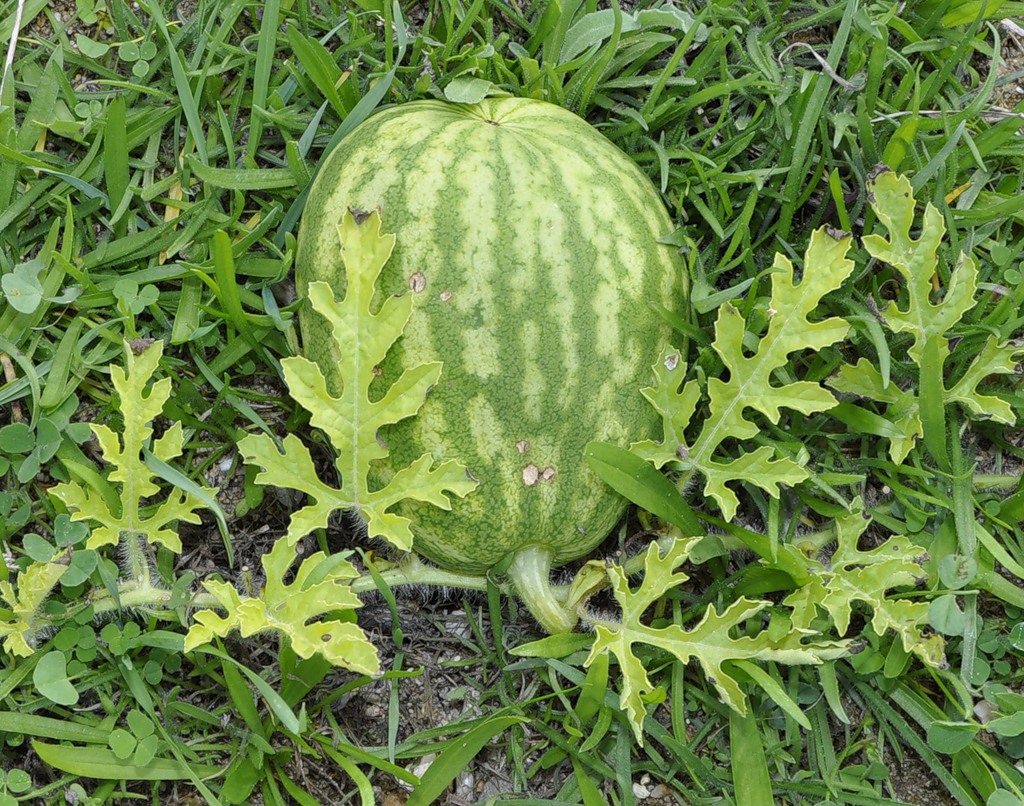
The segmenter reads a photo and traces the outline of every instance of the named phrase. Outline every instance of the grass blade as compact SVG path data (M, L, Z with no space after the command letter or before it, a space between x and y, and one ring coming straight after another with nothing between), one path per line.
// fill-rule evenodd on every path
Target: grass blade
M294 177L290 169L280 168L250 169L235 169L211 167L192 157L188 157L187 161L192 172L202 181L216 187L231 190L276 190L294 187L295 183Z
M32 748L42 761L54 768L70 774L102 780L133 781L155 781L186 780L196 776L203 778L215 775L220 771L217 767L202 765L186 765L173 759L155 758L146 765L135 765L119 758L111 750L95 747L77 747L65 745L53 745L32 739Z
M423 776L408 799L406 806L429 806L435 802L459 773L465 770L486 744L512 726L525 722L523 718L515 716L506 716L488 720L477 726L455 741L441 753Z
M250 160L254 160L262 135L263 117L253 111L257 108L266 109L269 92L269 85L275 54L280 12L280 0L267 0L263 6L252 87L251 120L247 151Z
M625 497L660 518L679 527L685 536L695 536L704 534L693 511L669 479L657 470L648 462L625 449L607 443L590 442L585 450L589 466L608 484Z
M0 711L0 733L21 734L33 737L41 737L60 741L89 743L106 745L110 734L109 729L89 726L65 720L18 712Z
M729 721L730 746L733 758L732 773L737 806L772 806L775 802L764 749L763 740L757 725L756 715L750 709L744 717L734 710L730 708Z
M167 45L167 53L171 67L175 86L188 129L200 160L205 166L209 163L206 145L206 140L196 101L189 83L184 59L172 39L159 2L155 0L145 3L140 3L152 16L154 22Z
M783 159L790 167L782 193L784 201L780 212L777 233L783 240L790 236L793 217L798 208L797 201L804 189L811 171L807 169L812 159L811 148L813 137L818 128L818 123L823 113L825 103L833 83L829 77L823 73L813 77L809 94L797 110L793 146L783 151ZM845 49L855 15L858 10L857 4L849 4L836 31L827 59L833 70L839 65L841 57Z
M123 95L119 95L109 104L103 138L104 152L103 158L108 204L112 214L120 207L123 198L129 187L130 177L128 158L129 151L126 127L126 103ZM127 218L123 214L113 221L115 237L123 237L127 231Z

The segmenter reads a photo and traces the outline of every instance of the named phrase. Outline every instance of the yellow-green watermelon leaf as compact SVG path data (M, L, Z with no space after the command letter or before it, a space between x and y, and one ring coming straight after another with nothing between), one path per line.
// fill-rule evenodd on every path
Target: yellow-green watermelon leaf
M687 367L686 362L681 359L679 351L670 346L663 352L658 361L652 367L655 379L652 386L643 388L641 392L662 417L663 440L659 442L648 440L636 443L630 447L633 452L660 468L672 461L686 460L688 453L685 431L689 426L701 397L699 385L692 383L684 383Z
M700 539L675 540L664 552L657 543L652 543L645 556L643 581L633 590L621 567L610 566L608 572L613 594L622 609L621 623L596 623L595 640L586 663L591 664L604 652L615 654L620 668L620 701L639 743L643 743L642 723L646 713L645 701L654 688L639 657L634 653L633 644L645 643L669 652L682 663L697 660L725 703L742 714L746 713L746 699L738 681L730 673L728 662L738 660L763 660L791 664L819 664L847 653L850 645L848 641L826 641L803 643L812 630L795 629L779 641L773 641L766 631L750 636L732 637L732 631L771 604L767 601L755 601L740 597L720 613L712 604L698 624L688 630L677 624L654 628L642 621L645 611L668 591L687 581L688 575L678 570Z
M801 380L777 385L772 374L787 365L791 353L801 350L819 350L844 338L850 325L840 317L812 318L824 295L839 288L854 266L846 256L850 245L850 236L834 237L821 228L813 233L804 261L802 279L796 284L793 264L781 254L775 258L767 331L756 340L756 347L748 351L751 336L744 316L728 302L719 309L713 345L728 371L728 379L712 378L708 380L709 414L691 445L684 436L699 401L699 386L694 382L683 384L685 365L673 351L666 352L654 367L655 384L642 392L662 416L664 437L660 443L649 441L633 445L633 450L659 467L674 461L688 475L696 473L705 477L705 493L716 501L726 518L732 520L740 502L728 484L738 481L750 482L777 498L780 484L796 485L810 475L799 460L776 455L774 448L764 446L733 459L717 453L725 439L748 440L758 435L761 427L747 415L748 408L760 413L774 424L779 421L782 407L808 414L833 408L839 401L820 384Z
M125 426L120 436L105 425L93 423L91 427L101 448L103 457L113 467L108 480L121 486L116 504L92 489L75 482L61 483L50 491L68 507L73 521L93 521L95 525L87 542L87 548L93 549L133 539L162 544L173 551L181 552L181 542L175 527L179 521L197 524L201 520L196 510L207 506L198 497L176 488L148 515L143 502L161 491L144 459L144 450L150 446L158 459L167 462L181 454L183 433L178 423L154 442L152 422L161 412L171 393L171 380L166 378L150 384L163 352L163 342L156 341L137 354L126 344L126 368L111 366L111 380L119 396ZM200 488L211 500L217 490Z
M354 566L341 556L317 552L302 561L291 584L284 581L297 557L296 546L281 538L262 559L265 581L260 597L240 596L233 585L208 580L204 585L227 613L222 616L210 610L198 611L185 640L185 650L189 651L237 629L243 638L264 631L272 631L288 638L297 655L307 659L317 652L331 663L365 674L375 674L379 669L377 651L356 623L336 619L337 615L352 611L362 604L347 582L359 575Z
M18 574L14 586L8 580L0 580L0 597L10 608L13 617L9 620L0 620L0 635L3 639L3 649L10 653L26 657L34 653L34 640L41 625L38 619L38 613L52 590L69 567L62 562L34 562Z
M943 361L948 354L948 342L943 335L976 304L977 268L973 259L966 255L952 273L941 301L933 303L931 299L937 262L937 250L946 232L941 213L930 203L926 206L919 237L915 239L909 234L915 223L915 200L909 178L886 170L869 182L872 208L888 231L889 240L877 233L864 236L861 242L872 256L892 266L902 275L906 283L907 301L904 309L894 300L883 311L884 320L893 331L911 333L915 341L907 352L920 367L924 359L925 345L935 339L939 346L938 352Z
M921 563L923 551L903 536L893 536L881 544L868 550L858 549L858 541L870 522L862 513L862 501L858 497L851 506L851 513L836 520L838 545L827 566L816 559L804 557L811 580L787 597L782 603L793 609L793 623L796 628L809 629L820 607L828 613L841 636L849 629L855 601L872 607L871 628L877 635L884 636L890 629L898 635L906 651L915 653L927 664L936 667L945 665L944 642L940 636L923 634L929 619L929 602L890 598L888 594L895 588L912 587L928 576ZM794 558L803 557L796 546L785 546L780 549Z
M368 479L371 463L386 458L389 452L379 434L381 428L415 415L441 374L441 362L430 362L407 369L381 396L370 395L382 361L401 335L412 311L411 295L386 297L374 311L377 280L395 245L395 235L384 234L378 211L359 220L347 210L337 230L347 278L345 297L337 300L327 282L311 282L308 291L309 304L329 324L331 361L338 370L341 389L330 389L321 369L307 358L293 357L281 362L292 397L311 413L311 423L326 433L337 453L336 466L342 484L336 489L319 480L307 449L292 435L284 440L282 453L266 435L250 435L238 445L247 462L263 467L257 481L304 492L313 501L293 515L286 538L293 544L314 529L325 526L331 513L339 509L356 509L367 522L370 537L383 537L401 550L411 550L413 537L408 519L387 510L404 500L415 499L447 510L450 506L449 493L464 497L477 486L462 464L451 459L435 466L426 454L395 473L386 485L372 490Z
M917 439L923 437L941 464L946 451L943 407L957 402L974 415L1010 425L1016 420L1010 405L1000 398L980 392L979 385L990 376L1014 374L1017 360L1024 350L990 335L976 357L952 386L947 387L945 362L951 353L948 333L976 303L978 269L972 257L962 254L944 287L941 299L933 302L937 279L937 253L946 230L940 213L931 203L926 206L917 238L913 238L916 205L910 181L904 176L885 170L870 181L871 204L889 237L876 233L864 236L863 243L870 255L889 264L903 277L904 289L900 299L890 302L881 315L883 324L894 332L909 334L913 340L906 354L917 367L918 384L904 390L889 382L863 357L854 366L843 366L828 383L835 390L886 404L884 416L900 433L890 438L889 455L897 464L907 457Z
M1017 420L1009 403L995 396L982 394L978 388L979 384L991 375L1015 373L1017 362L1024 351L1021 346L1010 343L1000 344L995 336L990 335L981 351L972 362L963 376L947 392L947 402L958 402L977 416L991 419L1004 424L1013 425Z

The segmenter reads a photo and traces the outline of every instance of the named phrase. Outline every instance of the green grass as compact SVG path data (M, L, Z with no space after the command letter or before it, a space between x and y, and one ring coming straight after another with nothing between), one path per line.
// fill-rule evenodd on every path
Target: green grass
M61 802L71 790L84 802L369 803L415 785L409 804L439 799L477 755L478 796L513 803L639 803L638 786L684 803L890 803L917 769L928 783L923 802L1001 805L1020 802L1024 658L1024 497L1021 432L945 402L945 389L965 372L991 335L1012 340L1024 332L1024 103L1010 116L990 113L1022 79L1019 44L998 19L1024 11L1020 2L989 3L991 19L974 19L979 4L942 0L908 4L745 2L621 8L588 2L264 2L128 3L123 0L80 0L58 19L49 4L28 0L0 101L0 535L10 577L57 542L77 546L79 572L100 590L117 580L112 556L83 548L85 528L69 522L51 488L73 479L118 500L84 422L121 423L109 365L122 365L124 339L165 340L158 377L171 378L174 392L157 425L183 424L186 479L158 464L151 467L161 485L226 486L225 516L181 527L182 555L160 548L156 567L171 590L172 611L129 611L101 619L79 606L84 585L64 585L52 599L53 628L28 659L0 653L0 803ZM380 106L431 96L462 97L490 89L551 100L583 115L648 171L673 215L694 286L690 364L705 377L722 376L725 365L709 347L719 306L728 301L745 316L753 347L768 317L769 269L777 251L799 263L814 228L825 225L863 235L880 229L866 194L867 177L878 162L910 176L918 201L935 204L948 232L938 256L936 291L947 286L961 250L979 261L979 300L956 325L946 379L908 360L909 339L885 330L877 312L901 292L898 273L855 246L853 275L819 309L853 324L843 347L793 355L775 379L822 381L862 357L922 400L925 433L900 463L888 452L895 419L877 402L764 424L760 443L813 454L815 477L775 500L754 484L742 487L739 521L714 525L730 545L785 547L816 531L822 544L842 501L863 493L881 538L903 536L928 553L928 580L905 597L936 603L930 626L945 635L949 669L924 667L892 639L864 629L872 610L856 609L851 629L865 648L818 671L772 664L735 670L752 705L745 718L728 709L702 671L652 646L637 649L663 700L645 720L642 747L619 709L617 663L583 665L592 636L561 637L536 657L510 653L536 636L527 616L492 586L489 595L418 603L400 592L369 609L387 662L382 681L331 670L258 637L184 655L180 641L194 574L244 580L298 503L258 486L234 449L244 434L298 432L325 465L327 455L280 384L280 360L300 349L289 277L303 202L321 156ZM692 627L710 605L787 589L746 550L688 568L692 580L662 597L656 617ZM982 386L1021 416L1024 402L1017 376L994 376ZM603 551L635 553L647 543L633 517ZM0 41L7 42L21 4L0 1ZM315 541L336 550L355 540L340 523ZM710 523L719 511L689 490L687 498ZM419 700L434 702L434 721L412 709Z

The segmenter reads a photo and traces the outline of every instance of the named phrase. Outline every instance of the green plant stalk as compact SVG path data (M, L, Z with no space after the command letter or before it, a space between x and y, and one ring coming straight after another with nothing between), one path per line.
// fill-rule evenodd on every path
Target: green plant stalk
M507 572L518 597L538 622L551 635L573 631L579 620L578 613L566 607L564 595L558 596L562 589L552 585L550 579L554 551L549 548L537 545L531 545L516 551Z
M568 604L575 580L568 584L555 584L550 581L550 556L545 560L543 548L517 556L508 572L516 592L540 623L556 627L562 632L571 631L581 617L589 623L591 620L582 606L596 592L608 586L607 577L599 585L592 582L578 602ZM433 586L485 592L491 583L487 576L455 572L427 564L416 553L411 553L397 563L370 560L378 577L391 587L403 585ZM355 594L377 590L377 583L372 574L367 573L353 580L349 585ZM633 576L644 571L644 554L629 556L621 565L626 576ZM523 597L520 592L528 586L533 592L541 591L540 595Z
M122 571L127 579L132 583L145 587L154 587L151 582L152 578L152 563L148 548L148 541L146 537L133 532L122 532L120 542Z
M578 617L566 604L571 586L566 584L552 584L550 580L551 552L538 546L531 549L517 554L508 570L515 592L542 625L563 632L570 631L578 621ZM374 568L377 574L388 586L405 585L421 585L447 587L465 590L486 591L490 583L488 576L453 572L425 563L416 553L412 553L396 564L382 563ZM377 590L377 583L371 574L365 574L351 581L351 589L358 594ZM637 556L627 561L627 573L635 573L643 569L643 557ZM522 591L529 589L530 593L523 595Z
M411 553L397 564L382 563L376 569L379 575L389 586L404 585L423 585L458 588L467 590L486 591L488 586L487 576L457 573L426 564L418 555ZM377 585L371 574L365 574L351 581L351 589L358 594L377 590Z
M65 614L58 616L48 616L38 612L33 620L33 634L38 635L40 631L57 626L67 621L67 616L73 616L91 606L94 616L100 616L117 611L134 610L171 612L170 605L173 593L170 589L154 585L150 579L140 581L134 580L119 584L116 595L105 589L96 589L82 602ZM198 592L189 599L189 607L197 609L208 608L221 608L219 601L209 593Z
M154 585L149 580L141 584L127 583L119 587L116 597L107 590L97 590L94 596L88 602L97 616L117 610L128 610L132 609L147 610L168 609L173 594L171 590ZM220 608L218 600L209 593L197 592L188 601L189 608Z

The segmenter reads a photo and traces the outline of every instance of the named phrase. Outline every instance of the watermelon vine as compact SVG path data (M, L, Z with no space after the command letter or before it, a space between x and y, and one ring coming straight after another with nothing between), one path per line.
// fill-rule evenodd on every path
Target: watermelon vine
M810 452L760 439L760 418L779 424L785 410L807 414L856 408L820 383L778 376L793 354L843 341L850 324L839 317L815 318L822 297L839 289L854 267L847 255L853 238L820 230L811 237L799 283L788 258L776 258L765 329L759 336L736 306L720 308L712 345L729 376L701 382L689 373L683 351L667 346L653 367L654 383L641 391L661 422L661 438L635 441L630 452L594 442L587 454L597 476L668 522L662 538L620 564L592 559L569 584L553 585L549 574L557 552L534 534L493 568L550 633L570 631L581 618L593 630L586 665L618 661L622 710L640 742L648 710L656 699L638 644L700 664L724 702L742 714L747 709L742 680L760 685L789 713L800 709L751 662L821 665L858 650L863 638L850 633L856 606L870 608L863 634L897 636L905 653L935 668L945 665L943 638L927 632L928 601L908 599L903 593L928 579L927 556L906 537L891 537L860 548L867 522L860 497L843 504L833 524L797 543L780 545L741 527L713 535L698 521L717 522L713 510L688 499L697 476L728 527L738 512L743 487L778 497L781 489L816 477ZM408 501L443 510L478 493L480 483L458 456L425 452L381 475L378 467L391 453L386 429L414 417L446 377L437 360L381 370L402 340L417 303L414 294L382 294L381 276L396 246L396 236L384 234L379 212L357 216L347 209L335 226L337 249L347 274L341 297L325 282L308 283L310 309L329 326L330 348L320 347L316 361L297 357L281 362L289 390L335 447L338 487L319 478L308 450L297 437L246 436L238 449L259 471L256 482L299 490L309 499L262 562L263 581L256 591L209 579L190 602L198 611L182 645L188 651L230 634L276 633L303 659L319 654L333 664L371 675L379 670L376 649L355 622L360 593L382 584L438 584L485 590L492 577L465 568L460 550L449 568L419 558L418 509L401 506ZM81 605L100 615L120 607L168 613L184 601L156 575L153 545L180 552L177 521L198 522L197 511L212 502L213 489L176 490L146 508L140 502L158 492L151 466L167 465L181 453L181 425L175 424L154 440L152 423L171 393L169 380L153 382L163 350L159 342L137 354L126 345L126 368L111 371L125 421L121 438L106 426L93 426L111 470L106 480L66 482L51 490L75 519L92 525L84 548L36 560L0 589L10 614L0 625L5 650L27 656L54 622L45 604L66 573L111 544L119 544L123 575L106 589L90 591ZM975 302L975 268L963 260L939 303L929 293L942 222L929 206L920 239L909 239L916 206L907 179L884 171L872 180L873 207L890 235L864 238L871 255L891 263L906 280L907 294L882 312L887 327L914 335L909 356L923 374L940 371L949 351L949 331ZM911 441L922 436L940 461L942 441L933 434L949 404L1005 422L1011 416L1003 402L979 389L986 376L1010 371L1023 350L990 336L980 359L947 384L942 376L917 400L872 366L844 364L827 382L837 393L887 404L894 460L905 458ZM667 616L661 605L672 592L692 581L683 567L711 560L737 547L753 550L775 587L709 604L693 626ZM348 552L312 554L295 567L299 542L340 509L354 509L365 519L370 536L385 538L399 554L361 575ZM522 655L559 655L579 645L541 641L515 650ZM607 588L622 612L618 619L590 610L594 595ZM775 604L762 596L768 589L785 593Z

